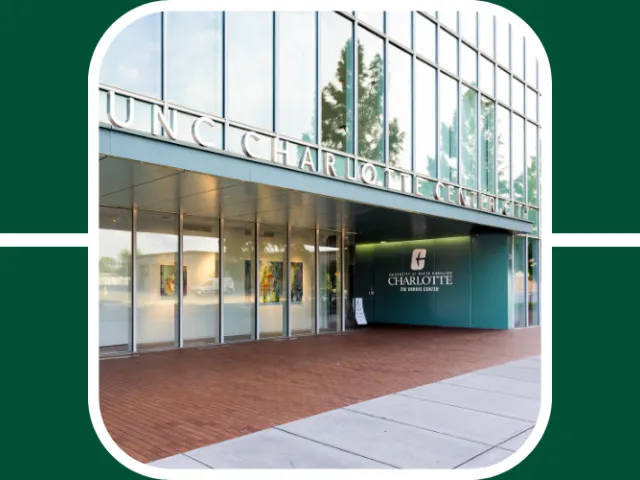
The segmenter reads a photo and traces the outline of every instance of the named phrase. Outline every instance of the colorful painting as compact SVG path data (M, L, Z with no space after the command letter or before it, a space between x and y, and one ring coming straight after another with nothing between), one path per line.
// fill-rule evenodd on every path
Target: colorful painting
M303 262L292 262L290 271L291 273L291 284L290 299L292 303L298 303L302 302L303 292Z
M252 295L251 262L250 260L245 260L245 278L244 282L245 290L245 296L247 297Z
M282 295L283 273L283 262L260 261L260 299L261 303L280 303Z
M175 265L160 265L160 293L161 297L173 297L176 293ZM183 295L187 296L187 267L183 266Z

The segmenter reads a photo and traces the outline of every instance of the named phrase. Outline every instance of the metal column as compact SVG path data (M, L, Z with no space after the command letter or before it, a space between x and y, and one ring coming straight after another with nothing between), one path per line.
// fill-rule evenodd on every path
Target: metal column
M137 294L136 290L137 280L137 269L136 265L137 257L137 241L136 237L137 229L137 221L138 211L135 206L132 211L132 219L131 260L131 299L132 303L131 332L131 350L134 354L138 352L137 325Z
M284 331L283 330L284 336L291 337L291 261L291 227L289 223L286 228L286 238L285 242L286 246L285 255L285 266L284 270L285 280L285 299Z
M184 345L183 330L183 298L184 278L183 255L183 232L184 216L182 212L179 216L178 253L178 284L178 310L177 321L175 324L175 333L174 344L181 349Z
M224 343L224 293L225 288L224 259L224 220L221 216L219 220L219 237L218 266L218 312L217 343L222 344Z
M255 264L254 275L254 286L255 284L254 293L255 311L254 332L254 339L259 340L260 338L260 320L259 315L260 311L259 306L259 301L260 297L259 290L259 283L260 271L259 267L260 263L260 223L256 222L255 226L254 249L254 260Z

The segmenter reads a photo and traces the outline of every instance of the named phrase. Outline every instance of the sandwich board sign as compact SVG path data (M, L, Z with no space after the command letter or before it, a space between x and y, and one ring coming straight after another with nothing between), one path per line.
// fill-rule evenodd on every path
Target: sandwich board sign
M363 298L354 298L354 302L355 320L358 325L366 325L367 323L363 307Z

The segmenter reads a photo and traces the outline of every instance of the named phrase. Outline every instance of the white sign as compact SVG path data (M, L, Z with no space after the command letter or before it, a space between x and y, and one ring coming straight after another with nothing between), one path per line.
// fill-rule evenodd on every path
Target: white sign
M354 304L355 318L358 325L366 325L367 323L363 307L363 298L354 298Z

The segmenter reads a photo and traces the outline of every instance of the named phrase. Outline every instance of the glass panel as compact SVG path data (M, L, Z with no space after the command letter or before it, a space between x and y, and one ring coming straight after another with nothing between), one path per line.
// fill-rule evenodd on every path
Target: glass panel
M524 173L525 157L524 132L524 119L514 114L512 116L512 173L514 185L514 189L513 196L514 200L524 202Z
M430 60L435 61L436 59L436 42L435 38L436 34L436 24L421 15L416 13L414 17L415 27L414 35L415 39L415 49L417 54L421 55Z
M344 278L344 288L345 292L344 296L345 306L345 328L350 328L355 325L355 313L353 307L353 299L355 295L354 288L356 253L356 234L344 234L344 248L343 253L345 256L344 262L345 267Z
M140 350L177 345L176 330L178 319L178 291L180 283L178 268L178 215L173 214L139 211L137 218L136 249L136 281L137 303L136 307L138 327L138 342Z
M481 97L481 115L480 119L481 123L481 170L480 174L481 178L480 190L495 194L495 103L486 97Z
M514 110L524 113L524 84L512 77L512 101L511 105Z
M166 58L165 76L167 100L172 103L215 115L222 116L223 76L222 27L222 12L166 12L166 34L165 38Z
M458 73L458 52L457 50L458 42L456 38L441 29L439 43L440 44L438 61L440 66L448 71L457 75Z
M384 140L383 129L384 107L384 63L383 56L384 40L360 27L358 34L358 63L359 67L358 82L358 156L371 160L384 161Z
M99 268L99 315L100 331L99 335L100 353L132 351L131 338L132 300L131 289L132 210L128 210L105 207L100 207L100 224L99 249L100 253Z
M537 93L533 90L527 87L526 92L526 111L527 117L535 121L539 120L538 119L537 113L538 107L538 97Z
M458 182L457 166L458 150L458 82L450 77L441 73L440 78L439 102L440 106L440 124L439 128L440 142L440 149L439 156L440 168L439 175L441 179L456 183Z
M315 56L316 36L315 12L278 12L279 37L278 72L279 87L278 106L278 132L284 135L316 144L316 106L317 102L316 89L316 60Z
M514 283L515 311L514 326L517 328L526 326L526 318L525 289L525 264L526 260L525 245L525 237L517 236L514 239Z
M483 57L480 57L480 86L482 90L493 96L495 95L494 91L495 75L494 64L488 60Z
M273 14L269 12L227 12L227 24L228 54L231 61L228 62L228 83L229 119L269 131L273 131Z
M539 303L538 296L539 276L538 272L539 254L539 240L530 238L528 240L528 326L538 325L540 324L539 315Z
M462 132L461 133L462 146L461 157L461 185L477 189L477 151L478 147L477 140L477 92L463 85L461 89Z
M472 84L477 86L477 53L472 49L465 44L461 44L461 78Z
M378 11L359 11L355 12L358 19L377 29L382 32L384 29L384 12Z
M341 282L341 265L340 236L339 232L319 231L319 244L318 261L319 269L318 273L319 297L320 304L318 322L319 333L325 332L338 331L340 324L341 300L340 296Z
M433 178L437 176L436 167L436 84L435 69L422 62L417 61L416 65L415 94L415 133L416 150L415 169L417 172L424 173Z
M537 179L538 157L537 146L538 142L537 135L537 127L527 121L526 142L527 140L527 191L528 203L535 205L538 205L537 187L538 182Z
M537 76L536 59L532 43L531 41L526 41L526 53L526 69L525 74L527 83L531 84L537 88L538 85L537 80Z
M529 211L528 216L528 220L532 222L534 224L532 232L533 235L537 235L539 234L539 230L538 225L539 225L538 218L538 210L536 209L530 208Z
M510 76L507 72L500 68L497 68L497 85L496 96L498 100L506 105L510 105Z
M388 36L408 47L412 47L411 40L411 12L395 11L390 12L386 12L386 32Z
M118 34L110 45L103 60L100 75L100 83L156 98L161 99L161 15L157 13L138 19L126 27Z
M291 331L292 335L306 334L313 333L314 327L316 302L315 298L316 282L315 253L315 230L309 230L292 228L290 236L291 262L290 268L291 282L290 300L291 302L290 313Z
M496 19L496 61L509 69L509 23L498 16Z
M412 99L411 56L395 46L389 45L388 69L389 109L388 113L389 119L389 161L390 165L410 170L412 166L412 153L411 149L412 141Z
M283 335L285 319L286 291L285 275L286 251L286 228L260 225L260 257L259 286L259 308L260 338L277 337Z
M457 23L457 11L453 10L438 10L437 13L439 21L446 26L456 33L458 32Z
M494 55L494 27L493 29L494 16L483 13L479 13L479 41L480 45L479 46L481 50L489 54L493 59Z
M476 17L477 12L473 11L461 11L460 14L460 18L461 36L474 45L476 45L477 32Z
M510 114L508 110L501 106L497 106L496 126L497 140L496 159L498 174L498 193L500 196L509 197L510 195Z
M223 233L224 252L223 257L225 283L230 282L233 286L233 290L224 295L223 313L224 327L223 331L225 342L231 342L251 339L255 338L255 258L254 254L255 242L255 225L249 222L225 221Z
M524 60L523 56L524 42L523 36L517 32L515 28L514 29L512 25L511 38L512 36L511 61L511 67L513 74L521 78L524 78Z
M353 37L353 23L333 12L324 12L320 15L321 23L321 36L322 42L320 64L322 91L321 103L322 113L322 144L327 147L353 154L354 110L353 88L354 84Z
M204 344L215 342L218 334L218 317L220 280L219 273L219 226L218 219L184 216L183 233L183 261L185 276L188 283L184 289L183 304L183 333L185 345ZM227 277L222 282L225 293L232 293L235 287L231 278Z

